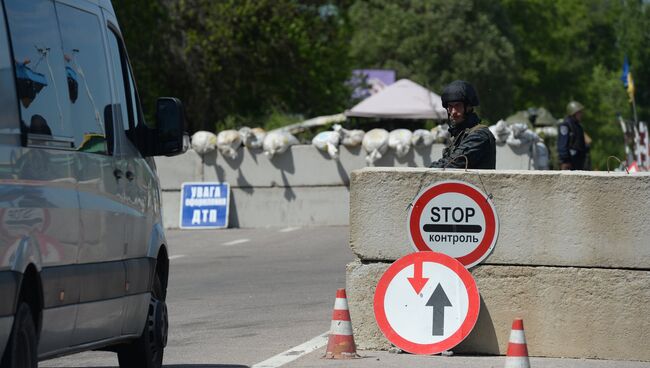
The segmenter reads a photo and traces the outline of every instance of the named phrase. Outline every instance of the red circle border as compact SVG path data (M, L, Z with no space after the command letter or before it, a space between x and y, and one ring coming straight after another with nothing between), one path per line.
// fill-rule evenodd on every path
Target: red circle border
M420 194L411 208L409 214L409 219L408 230L411 241L416 251L434 251L426 243L421 235L419 225L420 217L427 203L437 196L446 193L458 193L463 194L475 201L483 213L486 224L486 230L484 234L483 239L475 249L467 255L455 258L468 268L477 264L485 258L494 246L498 237L496 211L489 201L488 197L475 187L467 183L459 181L446 181L432 185Z
M477 321L480 309L480 297L476 283L472 276L462 263L455 259L442 253L424 251L409 254L397 260L387 269L378 282L374 296L374 308L375 319L384 336L392 343L404 351L415 354L427 355L436 354L453 348L465 339L473 329ZM463 283L468 294L468 310L465 319L459 328L448 338L439 342L431 344L420 344L405 339L394 330L387 319L384 304L386 292L390 283L398 273L416 262L428 262L437 263L448 268L458 275Z

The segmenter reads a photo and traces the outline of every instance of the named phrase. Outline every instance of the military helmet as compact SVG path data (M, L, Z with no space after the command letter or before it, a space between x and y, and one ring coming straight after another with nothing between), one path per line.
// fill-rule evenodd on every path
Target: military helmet
M473 86L469 83L461 80L457 80L452 82L443 89L441 96L443 108L447 108L449 102L462 102L469 106L479 106L479 101L477 93Z
M578 112L584 110L584 106L579 102L575 101L571 101L567 104L566 109L567 115L569 116L573 115Z

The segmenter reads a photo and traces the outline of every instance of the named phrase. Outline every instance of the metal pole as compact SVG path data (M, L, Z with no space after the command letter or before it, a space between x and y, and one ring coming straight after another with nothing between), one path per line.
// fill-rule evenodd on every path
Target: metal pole
M635 101L635 97L636 96L632 95L632 106L634 119L635 125L637 128L638 130L638 123L636 107Z

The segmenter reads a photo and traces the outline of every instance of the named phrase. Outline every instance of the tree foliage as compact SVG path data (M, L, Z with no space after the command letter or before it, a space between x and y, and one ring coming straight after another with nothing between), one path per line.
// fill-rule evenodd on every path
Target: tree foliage
M620 77L623 55L630 55L638 91L637 100L641 106L647 106L650 95L640 89L648 76L644 61L648 59L647 43L650 32L646 6L642 2L630 1L614 2L606 0L587 1L581 0L552 1L548 0L503 0L492 2L465 0L452 2L432 0L357 0L351 8L350 17L354 30L350 55L358 66L395 69L399 77L410 78L436 91L453 79L465 79L475 84L481 98L481 114L493 122L514 112L532 107L545 106L557 117L564 117L566 103L576 99L585 105L585 129L593 139L592 152L594 166L603 169L608 155L623 156L623 138L617 118L618 113L632 118ZM639 107L640 116L645 116L645 107Z
M354 31L351 43L351 56L357 65L367 68L379 68L394 69L400 78L409 78L438 92L448 83L456 79L468 80L477 87L481 101L481 113L489 119L496 119L508 113L512 105L514 78L512 71L514 64L514 48L493 20L498 12L492 7L478 6L480 1L466 0L453 1L437 0L409 0L396 2L389 0L357 0L350 10L350 18Z
M627 1L623 3L622 11L616 23L618 39L617 48L628 56L632 66L632 70L636 87L636 100L639 111L639 115L640 119L646 121L650 120L650 87L647 82L650 81L650 7L645 2Z
M229 128L239 125L257 125L268 116L279 113L296 113L308 116L330 113L344 108L350 92L344 83L350 74L350 66L347 56L348 27L346 17L346 4L344 0L335 5L324 5L319 2L298 2L290 0L185 0L169 2L162 8L168 20L164 43L156 46L166 49L161 61L166 67L165 73L158 74L184 100L191 125L190 130L205 129L209 130ZM135 66L136 71L144 74L147 68ZM132 10L125 2L124 11Z
M165 77L168 73L170 68L168 62L171 58L171 50L166 45L169 34L166 26L170 23L166 8L158 0L118 0L113 3L120 23L123 37L128 49L131 63L135 73L139 92L143 107L148 116L152 116L156 98L160 96L173 95L174 85L170 79Z
M629 55L632 61L637 90L642 90L643 77L647 75L647 67L642 64L644 50L648 44L642 40L648 35L647 16L647 7L638 1L615 2L604 0L596 1L568 0L560 2L541 0L529 0L524 2L515 0L500 0L512 28L512 40L516 50L516 70L515 107L520 108L543 105L560 117L564 115L567 102L576 99L586 106L584 121L585 131L593 138L592 161L594 168L605 169L607 156L614 155L623 159L623 135L617 120L618 113L630 119L632 115L620 77L624 56ZM637 95L642 105L647 103L645 92Z
M602 169L607 155L622 156L622 138L616 114L632 119L631 107L620 79L623 56L629 57L636 86L636 98L639 119L647 121L650 116L650 92L646 81L650 80L650 10L643 0L564 0L496 0L397 0L239 0L115 0L114 5L120 20L145 106L152 106L156 96L175 95L183 99L191 123L190 132L200 129L212 130L266 122L274 126L299 119L339 112L350 107L350 92L345 84L352 69L383 68L396 70L398 78L409 78L437 92L453 79L464 79L476 84L481 100L481 116L492 122L525 108L545 106L557 117L563 117L568 100L575 99L585 104L585 130L593 138L592 153L594 165Z
M579 0L569 0L558 2L543 0L532 0L524 2L513 0L501 0L512 26L513 34L513 42L517 51L517 85L515 101L517 105L541 104L555 111L563 111L567 100L581 97L583 89L596 65L603 65L609 68L619 68L623 59L612 48L616 42L616 34L612 20L613 14L610 10L609 2L601 1L586 2Z

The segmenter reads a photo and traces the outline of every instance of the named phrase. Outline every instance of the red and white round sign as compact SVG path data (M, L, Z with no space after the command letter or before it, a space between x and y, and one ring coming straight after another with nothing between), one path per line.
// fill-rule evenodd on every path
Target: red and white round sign
M413 253L403 257L393 263L379 280L374 297L374 312L378 326L389 341L401 349L414 354L434 354L451 349L467 337L476 323L480 308L479 292L472 276L462 264L453 258L441 253L427 251Z
M408 221L408 231L412 244L417 251L432 251L446 254L456 259L469 268L479 263L488 256L496 243L499 227L497 214L491 200L486 195L473 185L459 181L445 181L434 184L420 193L409 210Z

